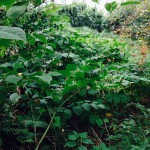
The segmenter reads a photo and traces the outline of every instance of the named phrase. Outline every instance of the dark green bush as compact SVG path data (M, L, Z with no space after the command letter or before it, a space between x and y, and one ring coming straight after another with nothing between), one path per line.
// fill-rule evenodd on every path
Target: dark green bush
M75 27L81 27L86 26L92 29L95 29L100 32L105 29L107 29L108 23L107 25L107 21L106 19L101 12L97 12L99 11L95 8L89 8L87 5L83 4L78 4L70 6L65 6L58 12L61 14L63 14L69 16L70 18L71 25Z

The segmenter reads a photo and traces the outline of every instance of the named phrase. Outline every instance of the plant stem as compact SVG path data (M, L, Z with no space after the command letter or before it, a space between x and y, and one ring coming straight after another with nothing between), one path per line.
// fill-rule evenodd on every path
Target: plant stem
M73 96L72 94L69 98L62 102L55 112L54 112L52 116L49 124L42 136L35 149L36 150L38 150L40 146L40 145L45 137L51 126L55 116L59 110L68 100L72 98L75 94ZM77 91L76 94L78 93Z

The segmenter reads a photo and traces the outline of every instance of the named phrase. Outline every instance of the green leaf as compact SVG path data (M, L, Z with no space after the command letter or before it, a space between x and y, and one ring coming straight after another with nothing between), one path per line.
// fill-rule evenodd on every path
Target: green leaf
M80 80L84 79L84 73L82 72L77 72L76 74L76 78L77 80L82 79Z
M14 83L16 86L18 82L19 81L23 78L20 76L10 75L6 77L5 81L7 81L9 83Z
M101 143L100 145L100 149L103 150L110 150L110 149L106 147L105 143Z
M106 100L109 102L112 102L113 100L113 96L111 94L107 94L106 96Z
M63 40L59 40L58 43L58 45L61 45L59 46L63 45Z
M76 115L80 115L82 112L82 107L80 106L76 106L78 107L73 107L73 111Z
M81 145L78 147L78 150L87 150L87 148L85 146Z
M52 82L52 78L49 74L46 74L41 76L36 76L34 77L38 78L44 82L48 84L50 84L51 80Z
M116 1L114 1L110 3L106 3L105 5L105 9L110 13L111 13L116 9L117 5Z
M71 74L69 71L63 70L58 71L65 77L69 77Z
M40 41L44 43L47 43L47 41L46 37L41 34L38 34L34 33L33 35Z
M103 122L102 119L98 118L97 120L96 118L96 122L98 126L102 126Z
M32 0L34 5L37 7L38 6L43 3L43 0Z
M11 40L5 39L0 39L0 47L3 48L1 47L8 48L10 46Z
M26 2L21 2L15 3L12 7L11 6L7 12L6 16L14 21L18 18L24 13L27 8L28 4L27 0Z
M140 4L140 2L134 1L129 1L121 3L121 6L124 6L136 4Z
M69 135L68 138L69 140L76 141L78 137L75 135Z
M82 143L87 144L93 144L93 143L90 139L84 138L86 139L82 139Z
M65 146L70 147L75 147L76 146L76 142L74 141L68 141L65 145Z
M62 75L58 72L49 72L48 74L51 76L59 76Z
M19 40L26 41L26 35L24 31L20 28L16 27L2 26L0 26L0 39L8 39Z
M90 104L86 103L82 104L82 106L86 111L90 111L91 107Z
M13 105L14 103L15 105L16 101L17 103L20 97L17 93L14 93L10 95L10 98L9 98Z
M64 111L64 117L67 119L71 118L72 114L72 112L70 110L66 109Z
M68 64L66 67L67 70L72 71L73 71L77 69L77 66L74 64Z
M101 104L98 104L97 106L102 109L105 109L106 108L105 105Z
M61 124L60 117L59 116L55 116L54 119L54 123L52 124L56 127L61 128Z
M98 108L98 106L94 103L89 104L95 109L97 110Z
M42 121L34 121L34 124L36 127L47 128L48 124L46 122Z
M3 5L7 6L11 6L16 0L0 0L0 6L4 6Z
M87 134L89 134L87 132L83 132L78 135L82 138L87 138Z
M73 131L73 135L74 134L78 137L79 134L75 131Z
M94 2L98 3L100 1L98 0L91 0Z
M93 146L93 150L110 150L110 149L106 147L105 143L101 143L101 144L97 146Z

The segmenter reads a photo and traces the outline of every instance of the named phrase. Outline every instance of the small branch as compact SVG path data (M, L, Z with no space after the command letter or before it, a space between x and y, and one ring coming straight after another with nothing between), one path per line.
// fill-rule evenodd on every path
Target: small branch
M108 135L109 138L110 136L106 123L104 121L105 128ZM110 140L109 142L109 148L110 146Z
M102 141L99 137L95 131L91 126L90 128L92 131L93 136L95 137L99 144L103 143L102 142Z
M42 136L35 149L36 150L38 150L40 146L40 145L45 137L51 126L53 122L55 116L59 110L66 102L72 98L75 94L73 95L72 95L67 99L61 103L61 104L53 114L52 116L49 124ZM78 92L76 92L77 95Z

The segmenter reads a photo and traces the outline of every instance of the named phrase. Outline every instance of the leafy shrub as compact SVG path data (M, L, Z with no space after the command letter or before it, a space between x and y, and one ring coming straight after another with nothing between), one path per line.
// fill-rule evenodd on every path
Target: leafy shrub
M112 125L117 125L116 122L122 127L125 121L130 115L124 106L131 102L139 102L146 93L139 93L139 86L150 87L149 80L149 71L138 73L139 65L129 60L129 49L128 42L124 42L114 37L105 37L98 32L90 29L86 27L82 28L72 28L66 17L61 16L56 12L57 8L52 9L50 5L50 12L47 8L41 12L28 14L20 18L27 35L27 43L23 43L22 41L12 42L10 47L8 47L4 56L0 61L0 121L1 126L0 131L0 145L4 150L6 145L8 149L16 148L25 149L29 146L32 149L64 149L74 147L81 149L91 149L95 150L99 149L106 150L114 146L108 138L113 134ZM135 142L134 146L138 146ZM121 125L120 120L123 120ZM7 143L9 137L9 143ZM123 141L124 136L121 140Z
M114 32L125 35L132 38L133 40L137 40L140 39L144 40L149 43L150 39L149 33L149 29L150 23L149 25L150 20L149 1L145 0L143 1L142 1L140 5L133 6L122 8L124 7L122 7L113 14L109 20L109 25L111 30L114 30ZM133 10L134 8L134 12Z
M113 147L112 145L112 149L118 149L122 148L125 150L135 150L133 149L140 150L147 150L150 148L149 141L150 140L149 137L150 132L148 126L150 123L149 121L143 121L148 119L149 118L150 112L149 112L150 110L139 104L131 103L130 105L130 103L125 107L130 111L132 111L132 116L131 114L130 118L124 120L124 121L114 128L115 132L114 131L114 135L112 135L108 138L114 142L119 141L121 141ZM140 112L139 113L137 117L135 111L135 110ZM115 126L114 124L113 126Z
M86 6L88 5L82 4L77 4L69 6L65 6L58 12L61 14L63 14L69 16L70 18L71 25L75 27L82 27L84 26L89 27L89 28L98 30L100 32L105 29L107 29L107 22L105 18L101 12L97 12L99 11L95 8L90 8Z

